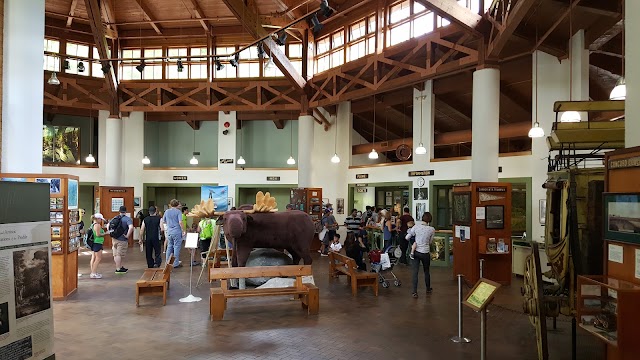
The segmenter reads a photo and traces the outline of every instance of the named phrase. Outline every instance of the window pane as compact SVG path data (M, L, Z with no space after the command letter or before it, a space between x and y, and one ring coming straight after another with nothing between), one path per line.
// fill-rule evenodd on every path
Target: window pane
M300 60L295 60L291 62L294 68L297 72L298 74L302 74L302 61Z
M372 16L368 17L368 33L375 33L377 29L376 28L376 18L375 16Z
M437 18L437 27L441 27L449 25L451 23L448 20L439 16Z
M195 48L191 48L191 56L204 55L206 56L207 54L207 48L205 47L193 47ZM202 59L196 59L202 61L207 60L204 58L200 58Z
M344 43L344 39L343 32L341 31L332 35L332 48L335 48L343 45Z
M260 64L256 62L241 62L239 65L239 77L259 77L260 75Z
M426 8L421 4L416 1L414 1L414 14L417 14L426 10Z
M289 44L288 46L289 54L289 58L301 58L302 56L302 44Z
M150 63L155 62L159 62L163 61L161 59L155 60L148 59L146 58L162 57L162 49L144 49L144 53L145 61Z
M409 0L408 0L399 4L392 7L391 6L390 15L390 22L391 24L396 23L404 19L409 17L410 13L410 4Z
M235 78L236 76L236 68L232 67L228 62L222 61L222 65L225 65L223 69L219 71L216 70L214 76L217 78Z
M318 43L316 45L317 50L317 54L322 54L328 52L330 49L330 41L329 37L326 37L316 42Z
M44 70L53 71L60 71L60 59L61 58L52 56L46 55L44 57Z
M413 36L416 37L428 33L432 32L434 29L434 13L430 12L422 16L418 17L413 20Z
M169 48L168 51L168 56L171 57L183 57L187 56L187 48Z
M376 52L376 50L375 37L373 36L367 39L367 54L372 54Z
M77 49L78 45L77 44L68 42L66 45L66 54L69 55L77 55Z
M365 52L366 42L362 40L349 46L348 60L351 61L355 60L364 56L367 53Z
M137 65L122 65L122 79L125 80L140 80L141 78L141 73L136 70L135 67Z
M79 44L78 46L77 44L77 56L88 58L89 56L89 46Z
M324 55L326 56L319 57L317 61L317 73L323 72L329 68L329 55Z
M92 65L92 70L91 68L92 74L90 74L94 77L102 78L104 77L104 73L102 72L101 65L99 62L92 62L91 67Z
M263 73L265 77L275 77L280 76L281 73L275 64L272 64L274 65L268 67L263 70ZM267 63L268 59L265 59L265 66Z
M392 46L404 41L408 40L410 36L410 23L408 22L401 25L391 29L389 33L390 34L389 39L390 45Z
M44 50L48 52L52 52L59 53L59 49L60 45L59 41L50 39L45 39L44 42Z
M207 68L206 64L193 64L189 66L190 70L190 78L195 79L203 79L207 77ZM186 68L184 71L186 72Z
M231 54L235 51L235 47L217 47L216 50L215 54L218 55L227 55Z
M344 51L342 50L340 50L333 53L332 52L331 61L331 67L335 67L343 64L344 60Z
M239 58L242 59L258 59L257 51L257 47L255 46L253 46L249 48L244 50L239 54Z
M365 25L365 21L364 20L360 22L351 26L350 29L350 39L348 40L352 41L356 40L364 36L366 31Z

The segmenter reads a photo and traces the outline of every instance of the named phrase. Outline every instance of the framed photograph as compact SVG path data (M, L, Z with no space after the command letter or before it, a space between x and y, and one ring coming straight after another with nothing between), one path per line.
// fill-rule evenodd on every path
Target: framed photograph
M604 218L606 219L605 228L605 239L630 243L640 244L640 193L605 193L603 202L604 208Z
M428 200L428 188L414 188L414 200Z
M139 197L134 197L134 205L133 203L134 208L139 208L141 205L141 198Z
M234 207L234 201L233 197L227 197L227 203L228 209L232 209L230 208Z
M465 225L470 225L471 219L471 214L470 210L471 206L471 192L453 192L453 206L452 215L454 224Z
M539 202L539 221L541 225L544 225L546 222L546 199L540 199Z
M61 179L59 178L55 178L51 179L47 178L36 178L36 182L39 183L48 183L50 186L50 194L60 194L61 192Z
M504 206L500 205L487 205L485 210L486 214L486 229L504 229Z
M79 185L78 180L73 179L69 179L68 182L68 209L77 209L78 207Z
M337 211L336 209L337 214L344 214L344 198L337 198L336 201Z
M421 203L416 203L415 218L417 221L421 220L423 215L426 211L427 207L427 204L423 202L419 202Z
M72 165L76 165L80 160L80 128L71 126L59 126L43 125L43 150L42 154L44 163L62 163Z

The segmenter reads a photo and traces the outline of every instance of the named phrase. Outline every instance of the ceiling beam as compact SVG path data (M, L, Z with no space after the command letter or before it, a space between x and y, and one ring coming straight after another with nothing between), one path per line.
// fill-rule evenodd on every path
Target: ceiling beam
M71 27L71 25L73 21L75 15L75 11L77 6L78 0L72 0L69 11L69 15L67 19L66 26L67 28Z
M198 0L184 0L183 3L192 16L199 20L199 22L206 32L208 32L209 28L205 20L202 19L206 18L206 17L204 13L200 7L197 1Z
M615 18L608 22L603 21L593 26L593 29L589 29L585 34L585 41L588 46L590 51L596 51L608 43L612 39L619 35L623 31L624 25L622 19ZM611 24L614 20L616 23Z
M273 120L272 120L275 125L277 129L281 130L284 129L285 125L285 121L281 119L275 119Z
M434 145L442 146L443 145L451 145L455 144L468 143L472 141L472 130L465 130L455 131L438 134L434 136ZM500 125L499 130L499 139L504 139L526 137L531 127L531 122L521 122L517 123Z
M603 16L615 17L621 14L620 0L609 0L605 1L599 0L583 0L577 8L578 10L592 14ZM565 6L572 0L553 0L552 2L565 4Z
M402 139L397 139L373 143L361 144L352 146L352 155L357 155L366 154L370 153L372 149L376 149L377 152L382 153L391 151L395 152L399 145L408 145L409 147L413 147L413 138L400 138Z
M201 121L187 121L187 122L192 129L195 130L199 130L201 126Z
M471 114L471 109L465 107L460 104L452 104L450 99L446 99L437 95L436 100L436 107L440 109L441 111L445 112L450 113L463 120L463 124L467 125L472 123Z
M603 54L597 53L591 53L589 57L589 62L590 64L616 75L622 75L622 61L615 57Z
M247 31L256 39L266 37L269 33L263 27L257 14L250 8L246 6L242 0L223 0L229 9L242 24ZM262 41L266 51L268 50L276 65L297 89L302 91L306 84L306 80L296 71L291 62L271 37L269 37Z
M101 3L102 16L103 20L107 23L107 27L111 32L112 38L117 38L117 26L114 24L118 21L115 16L115 9L113 4L113 0L102 0Z
M85 2L86 10L90 20L90 25L92 29L94 41L101 59L109 59L108 47L107 40L105 33L105 29L102 24L100 8L99 5L98 0L84 0ZM108 71L104 73L111 97L111 113L113 114L117 113L118 105L118 84L114 69L117 67L117 63L112 63L108 61L104 61L100 63L104 66L108 66Z
M418 3L435 12L439 15L459 25L468 32L476 34L478 33L476 27L482 18L481 16L464 7L459 5L456 0L414 0Z
M579 4L581 0L570 0L571 2L564 11L560 15L547 31L540 38L536 44L535 49L537 49L555 30L558 26L573 10ZM578 30L574 28L574 31L578 31Z
M489 43L487 50L487 56L490 58L497 58L519 25L531 8L538 0L519 0L516 4L508 13L502 29L499 32L493 41Z
M549 38L546 43L541 43L536 49L560 59L563 59L568 57L566 46L561 45ZM530 34L529 31L521 30L517 30L513 35L514 39L523 41L530 45L532 53L536 50L535 34Z
M151 26L158 35L162 35L162 31L159 25L156 24L155 21L154 17L152 15L150 10L144 2L144 0L136 0L136 3L140 9L143 13L144 17L149 21Z

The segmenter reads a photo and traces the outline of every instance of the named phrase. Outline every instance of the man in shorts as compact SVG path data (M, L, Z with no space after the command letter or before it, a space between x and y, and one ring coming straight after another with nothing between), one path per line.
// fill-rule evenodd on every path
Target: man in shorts
M121 206L119 210L120 214L120 226L125 229L124 233L120 237L114 238L112 236L112 248L114 260L116 268L115 274L124 274L128 272L128 269L123 267L122 263L122 259L126 256L128 245L128 240L131 236L133 232L133 223L131 218L126 215L127 210L125 206Z

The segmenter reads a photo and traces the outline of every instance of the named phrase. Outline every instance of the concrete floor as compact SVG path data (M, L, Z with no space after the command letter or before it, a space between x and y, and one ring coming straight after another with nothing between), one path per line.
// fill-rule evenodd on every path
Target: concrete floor
M449 268L432 268L433 294L426 296L423 281L419 286L419 299L411 298L409 267L397 266L393 270L403 283L401 287L380 288L379 298L374 297L370 289L362 288L356 297L352 297L345 279L328 280L328 258L313 254L315 283L320 289L320 315L308 317L298 303L285 298L261 298L231 299L222 322L209 322L208 283L194 289L193 294L204 299L200 302L187 304L177 301L189 293L189 267L174 270L167 305L162 307L161 297L142 297L140 308L135 307L135 283L147 265L137 247L129 251L124 265L130 269L127 275L116 275L111 255L105 252L100 269L105 278L96 281L88 277L89 253L80 255L80 269L83 274L79 281L79 290L65 302L54 302L55 352L58 359L240 359L436 359L459 360L480 359L479 315L468 309L464 309L465 335L474 340L469 344L454 344L448 339L457 333L457 287ZM488 359L537 359L535 334L527 316L521 313L520 280L515 277L511 287L502 287L488 314ZM559 318L558 330L550 332L550 359L555 360L571 360L571 332L569 318ZM595 338L579 330L577 360L604 360L603 348ZM183 251L181 259L188 264L188 253ZM194 269L194 285L199 273L200 267Z

